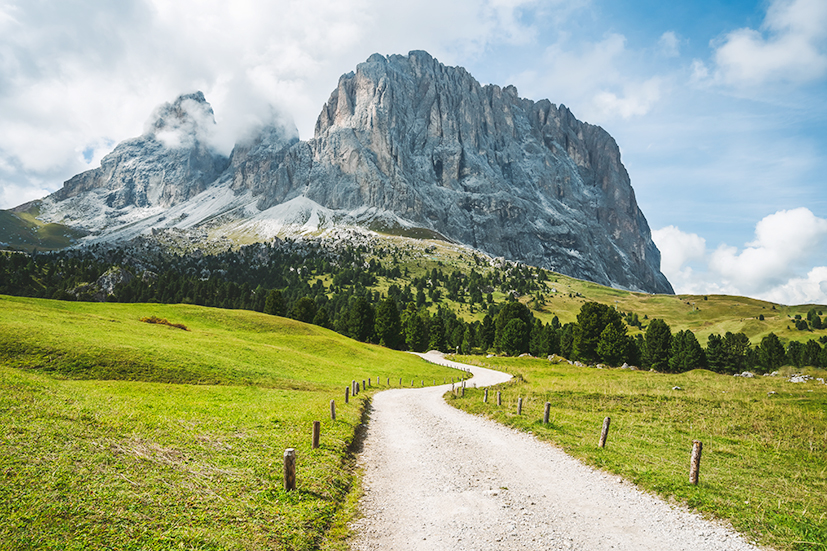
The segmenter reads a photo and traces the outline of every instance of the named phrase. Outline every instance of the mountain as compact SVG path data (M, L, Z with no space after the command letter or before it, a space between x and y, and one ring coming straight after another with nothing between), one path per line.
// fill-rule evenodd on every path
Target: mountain
M343 75L318 117L313 139L299 142L295 128L267 127L235 147L229 158L216 154L206 144L215 119L202 93L190 94L159 108L143 136L122 143L102 161L101 167L69 179L62 189L38 203L39 219L93 232L86 240L124 240L162 228L198 229L249 242L291 232L321 232L339 225L358 225L385 232L434 235L512 260L521 261L613 287L672 294L672 288L659 269L660 258L644 216L638 206L616 142L602 128L578 121L565 106L521 98L513 86L480 85L464 68L445 66L425 52L414 51L405 56L375 54L353 72Z

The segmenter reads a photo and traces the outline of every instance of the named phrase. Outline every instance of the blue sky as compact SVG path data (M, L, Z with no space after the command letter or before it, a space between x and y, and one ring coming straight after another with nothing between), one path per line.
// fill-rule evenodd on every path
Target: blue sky
M370 0L234 0L126 0L116 3L99 0L0 0L0 209L51 193L72 175L95 166L117 142L140 134L154 106L200 88L214 107L220 131L215 145L226 151L252 125L273 117L294 120L303 139L311 137L316 117L340 76L375 52L389 54L424 48L445 64L465 66L481 83L515 84L523 97L568 105L579 119L605 127L618 141L638 199L663 253L663 270L678 292L737 293L789 303L827 302L827 4L824 0L714 1L677 2L585 0L423 0L412 4Z

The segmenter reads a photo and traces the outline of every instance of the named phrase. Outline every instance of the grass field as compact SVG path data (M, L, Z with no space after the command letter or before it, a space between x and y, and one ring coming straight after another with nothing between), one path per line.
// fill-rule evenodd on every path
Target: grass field
M0 456L0 549L301 549L338 548L343 529L335 523L353 487L352 443L371 393L403 378L407 382L456 376L456 371L427 363L411 355L359 343L318 327L251 312L208 309L194 306L95 304L0 297ZM286 493L281 489L283 451L296 447L298 491ZM352 381L371 377L373 386L344 405L344 388ZM313 420L322 420L321 447L311 450L310 432ZM187 330L139 321L151 315L184 325ZM329 402L337 402L337 421L329 420Z
M729 520L735 528L759 542L786 550L827 550L827 386L816 381L790 384L785 377L739 378L698 370L682 374L664 374L636 371L583 368L531 358L486 358L459 356L457 361L491 367L515 374L515 381L489 390L489 403L482 403L483 390L467 389L464 398L449 396L450 403L469 412L486 416L555 443L568 453L592 465L620 475L646 489L675 500L704 513ZM689 458L694 438L703 442L700 483L697 487L688 483ZM597 446L603 418L612 417L607 446L602 449ZM549 425L542 424L545 401L551 404ZM516 416L517 398L524 398L523 415ZM496 406L496 390L502 391L503 406Z

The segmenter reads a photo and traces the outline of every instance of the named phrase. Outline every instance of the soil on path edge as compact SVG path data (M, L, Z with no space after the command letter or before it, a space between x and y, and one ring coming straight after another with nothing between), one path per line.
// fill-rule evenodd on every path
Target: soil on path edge
M351 525L356 535L350 544L353 550L515 550L519 549L588 550L726 550L731 551L758 550L730 529L645 493L617 477L588 467L552 446L489 420L464 413L448 405L442 397L451 385L414 389L393 389L375 395L366 438L357 464L363 469L363 487L365 494L359 504L363 517ZM430 361L470 370L477 387L506 382L511 375L487 369L448 361L434 352L421 355Z

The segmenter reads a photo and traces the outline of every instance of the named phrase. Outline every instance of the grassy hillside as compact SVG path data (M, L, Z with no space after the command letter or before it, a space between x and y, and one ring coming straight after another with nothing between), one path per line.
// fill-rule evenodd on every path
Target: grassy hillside
M0 297L0 438L0 549L314 549L334 545L325 537L354 483L350 451L367 399L391 377L392 384L431 381L459 375L456 371L429 364L411 355L360 343L320 328L257 313L186 306L97 304ZM281 488L282 455L287 447L297 448L298 492L284 493ZM344 405L344 388L354 379L362 381L371 378L374 386ZM321 448L311 449L310 432L313 420L322 420ZM188 329L139 321L152 315ZM329 402L337 402L337 421L329 420Z
M450 396L450 403L466 411L481 414L553 442L568 453L602 469L621 475L643 488L679 501L704 513L731 521L735 528L758 541L783 550L827 550L827 386L816 380L800 383L788 382L787 377L740 378L698 370L680 374L665 374L615 369L599 370L527 358L497 358L461 357L457 360L489 366L515 374L516 381L489 390L489 403L483 403L482 390L467 389L464 397ZM689 458L694 438L703 442L700 481L698 487L688 484ZM607 446L602 449L597 446L603 419L612 417ZM545 402L551 402L549 425L542 424ZM517 398L523 397L523 415L516 415ZM496 391L502 391L502 406L496 406ZM826 371L811 373L824 379Z
M810 332L796 330L792 319L797 314L804 317L813 306L827 313L827 305L784 305L745 297L724 295L657 295L620 290L550 272L548 281L540 282L542 301L535 301L537 292L520 297L520 301L528 305L536 317L548 322L556 315L562 323L573 322L584 302L593 301L616 307L621 311L637 313L645 327L648 319L660 318L667 322L674 332L686 329L693 331L705 347L708 335L744 332L755 345L771 331L784 341L805 341L827 335L827 329ZM447 272L457 270L466 274L473 269L479 272L487 272L493 269L488 259L464 247L434 240L418 241L398 238L386 238L388 243L403 252L397 255L401 268L408 268L411 278L423 275L435 268ZM482 320L486 311L479 307L443 298L440 303L452 309L468 321ZM378 290L383 290L396 281L379 278ZM492 296L497 303L506 300L505 294L496 289ZM630 335L639 332L634 328L630 328ZM436 304L431 304L431 310L436 312ZM388 260L379 254L378 259ZM759 321L761 314L766 319Z
M71 246L78 239L87 234L60 224L51 223L45 224L36 218L39 212L37 206L32 206L29 210L22 212L15 212L7 210L0 210L0 248L10 247L21 250L30 251L34 249L45 250L58 250Z

